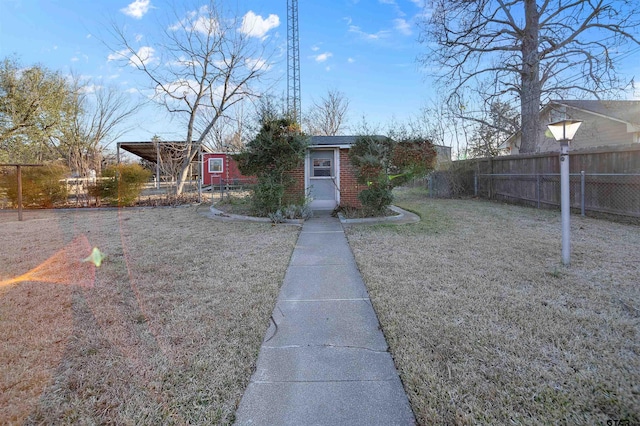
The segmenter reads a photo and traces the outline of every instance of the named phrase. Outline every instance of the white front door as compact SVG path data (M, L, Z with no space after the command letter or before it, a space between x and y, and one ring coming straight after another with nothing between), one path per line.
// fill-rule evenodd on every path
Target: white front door
M307 177L307 191L311 199L310 205L312 209L323 210L329 210L333 209L338 205L339 195L339 183L337 178L339 167L335 149L315 149L310 151L307 157L305 174Z

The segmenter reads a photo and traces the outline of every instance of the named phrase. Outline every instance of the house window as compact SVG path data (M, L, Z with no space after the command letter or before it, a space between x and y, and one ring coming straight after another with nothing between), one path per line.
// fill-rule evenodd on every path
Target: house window
M313 177L331 177L332 173L332 169L331 164L332 160L328 158L313 158Z
M223 159L221 158L210 158L208 161L208 169L209 173L222 173L223 171Z

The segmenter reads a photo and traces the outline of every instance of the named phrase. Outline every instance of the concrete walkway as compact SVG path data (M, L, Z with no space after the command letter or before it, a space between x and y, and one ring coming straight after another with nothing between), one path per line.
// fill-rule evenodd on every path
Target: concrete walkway
M257 368L245 392L236 415L236 425L412 425L415 420L360 274L339 220L317 211L316 217L305 222L293 253L272 317L272 323L267 332L258 357Z

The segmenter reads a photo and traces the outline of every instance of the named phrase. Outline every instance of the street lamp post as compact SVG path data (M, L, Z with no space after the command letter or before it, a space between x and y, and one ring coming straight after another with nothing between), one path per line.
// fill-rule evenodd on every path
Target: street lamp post
M563 120L558 122L550 123L548 127L555 139L560 143L561 149L559 158L561 179L560 178L561 192L561 208L562 230L562 263L567 266L570 264L570 190L569 167L569 144L583 121L571 120Z

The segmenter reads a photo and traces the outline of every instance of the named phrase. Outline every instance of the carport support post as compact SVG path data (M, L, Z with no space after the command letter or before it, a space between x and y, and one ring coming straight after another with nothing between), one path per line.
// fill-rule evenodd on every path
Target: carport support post
M155 146L156 144L156 189L160 189L160 168L159 164L160 160L159 146L159 142L156 141Z

